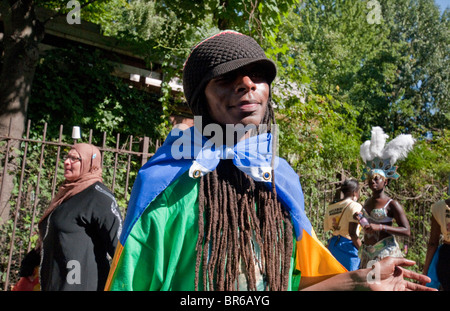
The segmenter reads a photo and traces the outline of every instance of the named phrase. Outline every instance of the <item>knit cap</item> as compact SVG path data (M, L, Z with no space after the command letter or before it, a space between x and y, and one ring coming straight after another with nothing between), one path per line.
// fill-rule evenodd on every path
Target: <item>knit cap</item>
M260 45L252 38L235 31L227 30L210 37L197 44L192 50L184 65L183 76L183 83L184 93L188 104L194 114L196 115L200 114L199 99L201 94L209 81L212 79L245 66L254 63L260 63L266 75L267 82L270 86L276 75L276 65L272 60L268 59Z

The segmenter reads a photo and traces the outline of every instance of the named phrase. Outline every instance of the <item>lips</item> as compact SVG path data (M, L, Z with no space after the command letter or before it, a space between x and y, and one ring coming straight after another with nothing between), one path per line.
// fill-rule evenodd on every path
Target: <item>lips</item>
M238 108L242 111L246 112L250 112L254 111L259 108L260 104L258 101L254 100L250 100L248 101L243 101L238 104L237 107Z

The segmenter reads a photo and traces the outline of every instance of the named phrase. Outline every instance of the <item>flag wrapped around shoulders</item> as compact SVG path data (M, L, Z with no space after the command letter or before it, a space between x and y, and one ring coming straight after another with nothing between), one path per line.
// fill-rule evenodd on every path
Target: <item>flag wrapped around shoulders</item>
M262 181L272 190L271 176L272 164L274 165L276 190L278 198L285 208L289 211L294 228L296 240L296 269L300 271L302 277L330 276L347 271L344 267L334 258L328 250L317 238L309 220L305 214L303 193L298 175L284 159L276 157L272 163L272 137L270 133L266 133L251 137L238 143L233 147L216 146L198 132L195 126L183 131L176 129L171 131L163 144L146 164L140 169L132 190L123 229L116 251L106 286L108 290L121 254L130 233L134 225L152 201L172 183L188 171L191 178L197 178L214 170L221 159L231 159L236 167L250 176L256 181Z

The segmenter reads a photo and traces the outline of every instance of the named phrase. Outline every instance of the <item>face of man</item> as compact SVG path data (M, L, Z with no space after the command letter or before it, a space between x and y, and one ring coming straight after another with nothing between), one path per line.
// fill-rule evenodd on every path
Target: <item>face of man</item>
M252 124L258 126L261 122L266 111L270 92L270 87L267 82L264 73L257 64L252 64L213 79L208 83L205 89L205 94L209 113L213 120L222 125L229 124L243 124L244 126Z

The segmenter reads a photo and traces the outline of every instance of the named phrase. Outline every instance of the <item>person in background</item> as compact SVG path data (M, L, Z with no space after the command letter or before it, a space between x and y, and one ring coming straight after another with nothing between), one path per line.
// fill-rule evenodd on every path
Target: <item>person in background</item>
M358 254L358 250L361 245L361 241L359 237L360 228L357 220L354 219L353 214L361 212L362 206L357 202L360 195L360 189L358 181L354 179L346 179L341 186L341 192L344 196L343 199L328 206L325 214L324 225L325 232L332 231L333 235L328 242L328 248L335 258L349 271L353 271L359 269L360 260Z
M372 196L365 201L363 208L363 217L368 220L369 224L364 226L364 241L361 250L361 267L366 267L370 261L374 260L378 261L388 256L397 257L404 257L395 236L410 237L410 226L405 212L399 202L389 197L385 192L385 187L387 184L387 179L382 172L372 172L368 177L368 183L369 187L372 191ZM397 225L393 226L394 219Z
M433 281L426 285L432 287L439 289L441 286L444 291L450 291L450 199L441 200L432 205L432 212L430 236L429 238L426 259L424 265L423 273L429 276ZM440 245L440 241L442 235L442 244Z
M410 237L410 226L405 212L399 202L389 197L385 190L390 180L399 178L395 164L398 160L406 158L408 153L412 150L415 140L410 134L401 134L390 141L386 143L388 136L379 126L372 128L371 135L371 139L364 142L360 148L360 155L366 165L363 175L363 179L367 180L369 188L372 192L372 196L367 199L363 206L362 213L354 215L359 221L364 231L364 236L363 243L360 249L361 269L372 265L373 261L378 261L388 256L397 257L404 257L397 241L396 237ZM393 226L394 219L398 226Z
M29 277L35 266L39 266L39 272L40 290L45 291L92 291L103 290L110 267L110 260L114 253L122 228L122 219L118 205L112 192L102 183L101 154L98 148L90 144L80 143L74 145L70 150L64 160L64 175L65 179L49 206L44 212L39 222L39 239L38 244L34 250L28 254L24 262L26 266L22 267L23 277Z

